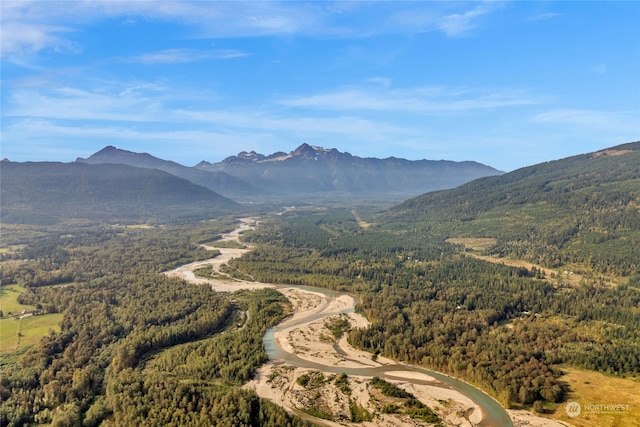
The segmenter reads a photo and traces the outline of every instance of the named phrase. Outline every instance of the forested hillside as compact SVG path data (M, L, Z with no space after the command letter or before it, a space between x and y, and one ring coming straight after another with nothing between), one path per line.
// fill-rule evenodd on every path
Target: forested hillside
M440 370L475 383L494 395L506 406L537 403L538 407L564 400L568 389L562 380L560 363L621 376L640 374L640 276L636 274L622 284L615 286L601 284L597 278L586 279L578 286L566 284L536 268L511 267L467 257L457 246L444 242L442 237L419 229L389 231L378 227L360 228L352 212L335 212L329 213L290 213L263 225L260 230L246 235L249 240L260 245L258 249L231 263L236 274L262 281L320 286L358 292L360 296L359 310L373 322L369 328L351 331L350 342L371 352Z
M640 270L640 142L634 142L605 150L523 168L501 176L485 178L468 183L452 190L431 193L409 200L393 209L383 221L388 228L408 229L419 228L444 237L493 238L496 242L486 249L486 254L524 259L551 268L569 266L588 273L609 274L626 276Z
M214 215L238 210L238 204L207 189L159 170L139 168L124 165L36 162L18 163L2 160L0 169L2 185L1 190L2 223L51 224L76 219L100 220L109 222L150 220L171 221L210 217Z
M89 227L70 229L32 229L22 226L5 228L6 243L22 241L21 245L2 252L2 286L17 284L28 288L19 301L37 307L44 313L62 312L60 331L50 333L36 346L1 355L0 403L0 426L17 426L44 424L55 426L157 426L178 425L201 426L302 426L303 422L290 416L281 408L238 386L252 377L255 369L268 359L261 342L265 330L287 315L288 301L273 290L237 293L232 298L214 292L207 286L190 286L180 280L168 278L160 273L177 265L213 256L198 246L198 242L214 240L231 226L228 222L217 221L194 225L157 228ZM14 322L13 318L2 318L0 322Z
M282 284L314 285L358 294L358 310L372 322L368 328L350 330L348 341L376 356L381 355L442 371L480 386L506 406L554 412L573 390L563 379L564 370L578 368L622 378L640 378L640 220L640 143L632 143L596 153L525 168L500 177L486 178L446 192L431 193L409 201L387 212L317 207L290 209L260 221L260 227L243 235L256 249L231 261L224 272L243 279ZM235 228L231 219L155 227L131 227L71 222L47 227L3 224L1 286L16 284L27 290L18 300L44 313L61 313L60 332L51 332L37 345L0 355L0 425L15 426L33 424L106 426L163 425L279 426L303 424L279 407L258 398L254 392L238 389L267 358L261 341L266 329L288 315L288 301L273 290L235 293L231 298L159 274L178 265L214 256L199 245ZM483 238L489 262L459 242ZM502 262L509 258L535 262L513 267ZM120 190L105 190L115 205ZM579 280L568 280L567 269L580 273ZM625 425L622 413L610 425ZM43 189L39 203L51 202ZM146 181L153 189L158 175ZM91 194L87 186L73 191ZM52 188L60 184L51 174ZM77 165L81 168L113 165Z
M253 188L241 180L223 172L210 171L206 172L193 167L187 167L172 161L164 160L155 157L147 153L137 153L120 149L112 146L108 146L85 159L81 158L76 159L77 163L98 164L120 164L143 168L157 169L188 180L193 183L209 189L215 192L232 198L243 196L257 196L260 192L255 188Z

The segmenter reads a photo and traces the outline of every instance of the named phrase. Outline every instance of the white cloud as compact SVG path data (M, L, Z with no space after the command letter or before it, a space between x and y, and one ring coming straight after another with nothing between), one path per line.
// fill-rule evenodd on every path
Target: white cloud
M139 92L143 87L139 86L132 88L126 88L116 93L93 91L88 91L71 87L62 87L49 91L41 91L34 89L17 90L11 93L9 107L2 113L6 117L24 117L82 121L91 120L132 122L153 121L163 121L167 119L163 112L162 101L146 96L141 96Z
M383 77L374 77L372 78L366 79L365 82L380 85L385 87L389 87L393 81L389 78Z
M434 115L438 114L509 107L535 104L542 102L541 96L535 97L523 90L495 90L460 88L451 88L439 86L432 87L421 87L399 90L384 90L353 87L302 97L286 98L280 101L283 106L298 107L334 111L395 111L416 114Z
M94 82L91 90L70 86L48 89L45 83L18 88L11 92L3 112L5 118L42 119L73 122L80 126L84 123L111 122L133 125L137 123L169 123L173 126L191 128L197 127L241 130L250 129L274 132L289 132L304 135L340 135L363 138L380 138L384 136L418 134L416 127L403 125L408 114L420 116L455 116L503 108L529 105L542 102L540 97L533 97L525 90L493 90L436 86L405 89L390 89L383 78L381 85L345 88L307 96L289 97L265 103L261 108L234 107L229 101L214 93L206 93L198 89L171 87L159 82ZM401 117L392 116L381 118L380 113L401 113Z
M369 150L376 143L388 148L388 141L400 142L402 138L414 138L419 135L414 130L398 128L392 125L355 117L341 117L331 118L276 116L254 111L236 112L220 111L175 113L183 120L178 124L169 128L160 123L136 124L125 122L71 122L53 119L31 118L17 118L5 121L3 132L3 155L15 161L34 160L34 153L42 154L54 149L76 154L66 157L70 161L77 156L87 156L106 145L116 145L135 151L154 151L147 147L167 147L167 158L186 164L195 164L199 159L218 160L245 150L256 150L263 153L270 153L283 150L287 143L293 148L303 142L313 143L324 146L334 144L344 150L348 149L350 144L366 144ZM28 152L24 151L23 147L29 147ZM68 147L76 147L73 151Z
M139 129L130 126L114 125L87 125L81 126L43 119L17 119L3 128L3 155L14 161L32 161L57 159L63 161L71 161L78 157L87 157L107 145L114 145L134 151L153 152L158 156L191 165L202 159L217 160L246 149L250 146L271 145L277 148L278 140L267 133L255 132L238 132L228 133L212 130L190 129L169 130ZM44 156L39 160L33 156Z
M456 13L448 15L443 18L439 28L449 36L458 36L464 34L477 27L479 18L490 13L494 10L495 3L483 3L470 10L465 11L461 13Z
M599 131L626 132L640 136L640 118L637 112L617 111L603 111L579 109L557 109L538 114L532 118L534 123L544 123L565 125L587 131L591 131L595 130Z
M185 37L205 38L286 35L299 35L329 37L358 37L389 33L412 33L416 31L440 30L451 36L457 36L477 27L479 18L492 12L496 3L481 3L470 10L462 10L452 13L446 10L463 8L466 4L448 3L445 11L440 4L431 2L405 3L369 3L351 2L347 4L322 2L278 2L248 1L226 2L202 1L77 1L57 2L24 0L20 1L3 1L0 6L2 28L2 57L8 57L39 52L46 49L73 51L81 48L72 38L72 33L100 20L121 18L123 24L132 25L141 20L157 20L175 22L184 26Z
M543 12L541 13L535 14L528 17L529 22L530 21L542 21L551 20L561 16L561 14L552 12Z
M97 83L93 80L91 90L70 86L48 89L45 81L18 88L11 93L3 113L3 152L12 159L23 146L37 147L46 141L53 145L75 144L84 146L88 144L96 150L95 144L105 145L123 141L133 149L140 143L152 144L161 141L185 148L185 153L178 154L194 158L189 144L202 145L215 140L222 145L220 149L226 156L251 148L255 144L267 144L277 152L286 141L306 141L324 145L328 141L337 140L343 143L354 140L383 143L400 138L415 137L420 132L413 127L355 114L305 115L298 111L270 109L268 105L256 109L231 107L226 99L191 88L172 88L156 82L140 82L120 83L104 81ZM29 158L25 152L23 158Z
M491 14L502 7L502 2L486 1L471 2L472 6L469 10L469 2L419 2L407 3L402 9L394 8L388 11L388 18L382 27L379 23L376 28L376 32L380 30L393 33L417 33L431 31L441 31L450 37L458 37L469 33L480 26L482 18Z
M157 52L149 53L135 57L127 58L127 61L133 62L137 62L145 64L178 63L187 63L203 61L212 59L217 60L232 59L247 56L248 54L244 52L236 50L215 50L207 51L192 49L167 49Z
M62 36L74 31L70 28L62 26L44 25L39 25L21 22L3 22L1 34L1 48L2 56L17 56L21 57L35 54L45 49L51 49L58 52L66 51L73 52L79 50L79 46L75 43Z
M339 135L353 137L377 139L384 135L388 136L412 133L411 130L388 123L355 116L341 116L327 117L291 115L281 115L271 114L260 111L236 111L221 110L217 111L175 111L175 117L180 118L187 122L194 122L207 123L223 129L250 129L277 132L290 132L300 136L311 137L319 135Z

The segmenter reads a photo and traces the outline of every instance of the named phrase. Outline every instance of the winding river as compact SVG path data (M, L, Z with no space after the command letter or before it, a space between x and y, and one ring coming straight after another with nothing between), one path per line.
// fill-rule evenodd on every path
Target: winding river
M355 307L351 306L342 310L331 312L322 312L301 318L294 321L286 320L268 330L263 339L265 347L270 359L282 361L290 365L338 374L344 373L350 375L389 377L394 378L393 372L401 372L412 371L422 373L434 378L466 396L472 401L479 406L482 412L482 420L475 425L481 426L512 427L513 423L508 413L498 402L481 390L467 383L437 372L414 366L400 363L378 366L364 366L359 368L338 366L310 361L299 357L295 354L284 349L275 337L277 332L306 324L313 321L343 313L348 314L354 311ZM339 296L335 292L325 289L306 286L301 288L307 291L320 293L333 297ZM414 379L408 381L420 383L420 380ZM340 352L339 348L335 349Z
M482 412L481 419L476 425L484 427L513 427L513 423L508 413L496 400L472 385L445 375L418 367L395 362L388 364L380 364L362 363L358 360L350 359L348 366L340 366L330 361L322 362L322 358L311 360L301 357L289 348L285 348L277 338L277 334L330 316L353 313L356 299L350 296L350 304L338 306L335 310L323 310L329 306L329 301L345 296L325 289L309 287L287 286L286 289L292 289L325 296L322 307L316 307L303 313L299 312L267 331L263 339L267 353L272 361L280 361L293 366L340 374L395 378L393 373L410 372L421 373L433 378L470 399ZM216 248L222 254L212 259L188 264L166 273L170 276L180 277L192 283L209 283L216 291L230 291L249 288L270 287L284 290L285 288L271 284L239 281L231 279L199 279L194 277L192 270L204 264L211 264L217 271L223 263L228 262L231 258L240 256L251 249L238 249ZM239 228L228 234L223 236L223 240L237 240L241 232L255 226L255 219L243 219ZM343 356L347 355L339 344L334 344L334 351ZM403 377L406 381L416 384L425 384L425 379L410 379Z

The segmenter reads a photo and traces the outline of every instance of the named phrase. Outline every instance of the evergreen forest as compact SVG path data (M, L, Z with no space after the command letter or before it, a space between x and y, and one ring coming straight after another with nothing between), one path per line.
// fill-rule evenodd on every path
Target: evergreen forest
M240 388L267 359L261 339L266 330L287 315L289 302L274 290L235 293L232 297L214 292L207 286L189 286L177 279L159 274L180 264L212 257L198 244L218 238L220 233L234 228L231 222L217 221L189 225L147 228L103 226L76 227L72 235L67 228L44 232L40 227L7 227L4 241L28 242L3 253L2 286L21 285L27 290L18 297L20 303L38 307L41 317L51 313L62 313L62 321L57 331L53 330L36 345L0 355L2 374L0 381L0 426L17 426L44 424L55 426L164 426L169 425L210 426L301 426L305 423L251 391ZM14 321L6 316L2 322Z
M243 234L241 243L253 249L228 263L221 272L240 279L277 284L315 286L353 294L359 300L356 309L372 323L367 327L347 331L349 343L376 356L383 356L449 374L478 386L507 407L543 411L565 401L571 390L563 378L565 368L579 368L618 378L640 379L640 143L636 142L600 152L537 165L499 176L483 178L451 190L425 194L384 211L380 207L327 204L277 210L275 214L262 213L258 227ZM3 217L0 280L3 299L11 287L21 290L14 306L32 306L35 315L57 320L36 344L20 345L21 329L0 348L0 425L103 426L303 426L309 423L242 387L268 359L262 340L266 330L291 314L291 303L274 289L218 294L206 285L198 286L161 274L184 264L216 256L202 246L237 228L237 220L228 216L202 222L206 209L178 218L171 209L169 220L105 222L101 218L64 220L61 211L51 223L19 220L31 210L17 206L8 224ZM378 378L375 385L383 393L401 393ZM16 319L15 313L1 312L3 330ZM205 268L197 272L202 278L213 273ZM156 184L159 176L146 172Z

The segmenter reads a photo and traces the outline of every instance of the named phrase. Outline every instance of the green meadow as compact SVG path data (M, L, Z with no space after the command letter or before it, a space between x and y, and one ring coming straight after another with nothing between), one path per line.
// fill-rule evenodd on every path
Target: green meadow
M21 293L25 291L24 287L16 285L9 286L4 286L0 287L0 311L2 311L4 317L10 314L16 313L21 311L25 309L29 311L36 309L36 307L29 305L25 305L21 304L17 301L18 297Z
M23 310L31 311L36 308L33 306L20 304L17 300L18 296L24 291L23 287L14 285L0 288L0 306L3 316L0 320L0 354L8 354L18 350L35 344L44 336L48 335L50 330L59 330L59 324L62 318L62 314L50 314L34 316L28 315L20 319L14 318L13 314L21 312Z

